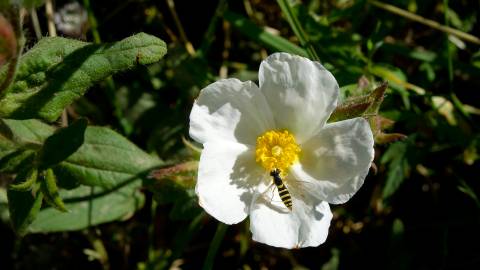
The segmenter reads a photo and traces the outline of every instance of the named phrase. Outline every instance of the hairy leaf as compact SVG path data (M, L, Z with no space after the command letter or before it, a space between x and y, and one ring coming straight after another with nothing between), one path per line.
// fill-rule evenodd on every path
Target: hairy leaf
M67 127L59 129L56 133L51 136L47 138L40 152L39 159L39 168L44 169L48 168L58 163L63 161L76 151L83 144L84 140L84 134L87 127L88 120L84 119L79 119Z
M21 57L15 81L8 89L4 97L0 102L0 117L20 119L41 118L50 121L56 120L60 115L65 107L81 96L95 83L117 72L129 69L139 64L149 64L160 60L166 52L166 46L163 41L153 36L141 33L118 42L103 44L94 44L58 37L51 37L42 39L29 51ZM4 73L0 72L1 81Z
M337 107L332 113L329 119L329 122L335 122L353 118L358 117L365 116L369 117L377 114L380 106L383 101L384 94L388 86L389 85L385 82L370 93L366 95L358 97L353 97L348 99Z
M5 155L1 156L0 157L0 172L11 173L16 173L20 168L25 167L26 164L32 164L34 160L35 154L35 152L31 150L16 150L18 151L13 151Z
M54 128L37 120L22 120L24 121L5 119L0 119L0 172L16 173L24 163L33 163L33 159L36 151L41 148L44 141L54 132Z
M29 231L34 233L39 232L50 232L80 230L92 226L111 221L128 218L139 208L143 206L144 200L143 194L139 191L140 181L134 181L118 188L110 189L104 189L96 187L92 187L82 186L69 191L65 190L61 191L60 195L63 199L68 212L62 214L53 208L48 208L44 209L38 214L37 218L30 227Z
M149 155L122 136L109 128L99 127L88 127L85 132L84 144L73 154L54 168L64 177L68 177L71 181L76 181L82 184L92 186L98 186L106 188L112 188L142 172L146 172L153 167L160 164L159 160Z
M84 130L86 122L82 120L75 123L70 126L55 133L53 128L39 121L31 120L1 120L0 125L0 134L10 142L22 147L35 146L38 150L43 145L43 156L47 152L59 157L48 165L53 164L61 159L59 154L54 153L55 148L70 147L68 138L77 136L84 131L83 144L78 148L71 148L68 152L74 152L70 156L63 155L66 159L52 167L58 180L58 187L74 188L70 190L54 189L46 198L41 191L50 190L46 185L36 193L35 197L29 192L8 191L14 201L10 206L16 225L22 234L33 220L40 207L42 198L48 199L61 209L68 209L67 213L62 213L51 207L41 210L37 218L29 229L34 232L41 232L71 230L76 230L130 216L144 203L144 195L138 190L142 184L141 179L145 177L152 168L162 164L158 159L149 155L122 136L109 128L99 127L88 127ZM78 186L78 183L91 186ZM64 201L64 207L60 204ZM77 141L76 146L81 144Z
M35 168L31 168L26 175L25 173L24 179L17 179L19 180L17 184L10 184L9 189L17 191L21 191L26 192L31 190L34 186L37 180L38 176L38 170Z
M23 121L8 119L0 119L0 140L7 140L19 147L30 148L40 148L44 141L54 132L54 128L38 120L30 119L32 120L21 120Z

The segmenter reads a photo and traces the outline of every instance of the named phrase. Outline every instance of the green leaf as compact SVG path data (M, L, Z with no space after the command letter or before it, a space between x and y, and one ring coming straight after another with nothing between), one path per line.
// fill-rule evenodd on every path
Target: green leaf
M410 169L409 164L407 158L407 153L409 145L411 138L410 140L393 143L387 150L382 157L380 162L383 164L389 163L387 177L385 185L382 192L382 198L387 199L390 197L398 190L400 186L407 177Z
M321 270L336 270L339 268L340 260L340 250L336 248L332 248L331 252L332 254L330 259L322 266Z
M8 189L7 193L9 205L10 218L14 229L20 236L24 235L27 231L28 226L31 224L37 215L42 205L43 195L41 192L28 192L16 191ZM21 176L16 178L19 179L24 179ZM18 183L18 180L14 183Z
M141 180L147 175L151 168L161 165L161 161L143 151L121 135L107 127L89 127L84 130L84 143L71 155L65 160L52 167L58 181L58 187L67 188L72 190L58 189L55 195L45 198L54 202L62 199L68 212L62 213L51 207L41 210L37 218L29 229L33 232L42 232L72 230L76 230L130 216L143 205L144 195L138 190L142 184ZM1 120L0 128L2 136L10 138L8 140L24 146L34 145L38 150L45 141L44 149L49 143L53 151L55 145L62 145L69 132L82 130L85 124L81 122L73 124L70 128L60 130L53 135L54 129L38 121ZM37 191L37 197L33 197L30 192L18 192L8 191L20 200L12 205L12 211L17 211L16 218L16 227L20 227L23 234L35 216L39 202L34 200L40 196L44 198L43 193ZM78 187L78 182L93 187L82 186ZM55 143L47 142L54 139L56 135ZM72 137L77 135L71 132Z
M298 17L298 15L294 10L293 2L285 0L277 0L277 2L282 11L282 13L286 18L296 36L299 40L302 46L302 47L306 48L308 55L311 59L316 61L320 61L320 60L315 50L310 41L310 37L305 31Z
M53 232L79 230L107 222L128 218L133 215L136 210L143 206L144 202L144 196L139 190L141 183L140 181L133 181L123 186L119 185L118 187L111 189L105 189L94 187L81 186L72 190L61 190L60 195L64 201L68 212L62 213L53 208L48 208L41 210L36 219L30 226L29 231L33 233L46 232Z
M54 132L54 128L37 120L22 120L24 121L5 119L0 119L0 172L16 173L24 163L33 163L33 160L35 152L42 147L43 142Z
M55 129L52 127L38 120L20 120L4 119L0 119L0 140L4 139L9 141L14 144L18 147L30 148L35 149L39 149L43 143L48 137L52 135Z
M459 177L457 177L458 182L459 180L460 185L457 186L458 190L465 194L473 200L478 208L480 208L480 202L479 198L472 187L463 179Z
M20 58L17 74L14 83L8 88L4 97L0 102L0 117L20 119L40 118L50 121L56 120L61 114L63 109L85 93L87 89L97 82L115 73L132 68L139 64L150 64L158 61L166 54L166 46L163 41L153 36L144 33L140 33L118 42L103 44L92 44L75 40L58 37L51 37L40 40L33 48ZM3 74L0 70L0 81Z
M83 144L84 140L84 134L87 127L88 120L84 119L79 119L67 127L58 130L51 136L47 138L40 152L39 157L39 168L44 169L48 168L64 160L74 153Z
M284 38L266 31L253 23L248 19L230 11L226 11L224 15L225 19L228 21L243 34L253 40L263 44L273 50L278 51L287 52L307 57L307 52L303 49Z
M27 164L32 164L34 160L35 156L35 155L34 151L28 150L17 150L0 157L0 172L11 173L16 173L19 169L23 167Z
M112 188L142 172L146 172L153 167L160 165L160 161L156 158L149 155L125 138L111 129L102 127L88 127L85 132L84 143L77 151L55 167L55 172L58 178L62 177L85 185L94 186L98 186L106 188Z

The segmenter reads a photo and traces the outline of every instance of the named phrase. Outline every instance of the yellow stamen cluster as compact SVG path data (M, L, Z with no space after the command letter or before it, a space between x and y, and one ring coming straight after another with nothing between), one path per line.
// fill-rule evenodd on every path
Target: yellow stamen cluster
M294 137L288 130L278 131L271 130L266 132L257 138L256 145L256 161L269 172L275 169L279 169L282 175L285 176L290 166L298 160L298 156L301 150Z

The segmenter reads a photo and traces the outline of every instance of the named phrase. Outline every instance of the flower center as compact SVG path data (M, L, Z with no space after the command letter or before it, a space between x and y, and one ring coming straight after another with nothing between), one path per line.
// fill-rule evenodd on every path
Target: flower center
M273 171L275 169L279 169L283 177L287 174L289 167L298 160L298 156L301 150L294 137L291 133L286 130L280 131L270 130L258 137L256 143L256 162L258 163L269 172Z

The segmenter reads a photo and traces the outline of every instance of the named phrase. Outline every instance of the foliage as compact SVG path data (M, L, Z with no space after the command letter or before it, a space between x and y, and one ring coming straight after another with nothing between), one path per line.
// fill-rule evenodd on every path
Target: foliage
M361 1L259 1L255 0L235 1L80 1L80 10L70 14L86 21L77 26L78 36L47 37L48 16L44 13L44 1L0 1L0 176L0 261L5 269L56 268L112 268L143 269L188 268L244 268L349 269L354 267L400 269L477 268L480 249L464 244L479 240L480 211L478 173L480 139L479 130L480 98L476 91L480 86L480 40L471 33L479 33L479 5L475 1L417 0ZM329 122L360 116L368 120L375 136L376 158L364 186L348 204L333 206L334 216L328 241L318 248L288 251L268 247L251 241L247 221L227 228L210 218L198 206L194 188L200 148L188 140L188 117L192 103L199 90L219 78L236 77L242 80L256 80L259 62L274 51L285 51L318 60L335 75L341 88L341 102ZM63 9L67 1L55 1L55 10ZM23 24L19 13L22 6L26 8ZM39 27L41 36L33 35Z

